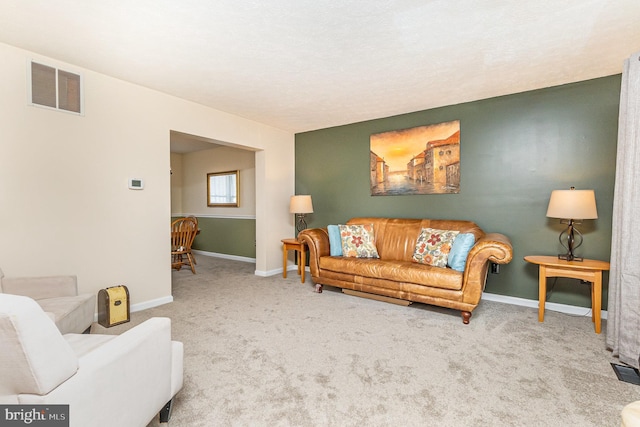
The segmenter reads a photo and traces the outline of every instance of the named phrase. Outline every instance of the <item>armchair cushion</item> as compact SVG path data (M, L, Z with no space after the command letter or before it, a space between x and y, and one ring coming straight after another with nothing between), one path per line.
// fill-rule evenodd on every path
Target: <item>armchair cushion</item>
M95 307L95 296L91 294L84 294L75 296L41 299L36 301L42 308L45 312L53 314L55 324L62 333L82 333L90 326L94 319Z
M78 359L55 325L34 300L27 297L4 294L0 294L0 341L2 345L0 356L0 401L4 401L3 396L15 396L25 393L46 394L50 392L63 382L75 374L78 368ZM10 401L18 403L15 397Z

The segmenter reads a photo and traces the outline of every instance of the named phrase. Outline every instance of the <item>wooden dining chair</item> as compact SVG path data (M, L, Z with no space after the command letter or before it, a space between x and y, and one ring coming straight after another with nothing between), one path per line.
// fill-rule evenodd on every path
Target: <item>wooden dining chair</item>
M196 216L192 215L188 215L187 218L190 218L194 220L196 224L196 235L199 233L198 220ZM196 256L192 254L193 261L196 266L197 264L197 259L194 257Z
M180 270L183 265L187 265L190 266L192 273L195 274L195 261L192 252L192 245L198 229L197 222L194 218L187 217L174 220L171 224L172 268Z

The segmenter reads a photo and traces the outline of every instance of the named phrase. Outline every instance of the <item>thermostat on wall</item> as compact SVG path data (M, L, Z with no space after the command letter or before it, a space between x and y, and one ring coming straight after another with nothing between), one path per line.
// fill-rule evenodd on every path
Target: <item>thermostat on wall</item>
M129 181L128 185L129 189L136 190L142 190L144 187L144 183L143 179L135 178L130 178Z

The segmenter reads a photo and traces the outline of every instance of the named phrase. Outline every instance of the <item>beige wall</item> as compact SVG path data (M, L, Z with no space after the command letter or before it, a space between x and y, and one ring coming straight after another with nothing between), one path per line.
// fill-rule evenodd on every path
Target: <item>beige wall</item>
M256 208L255 190L256 186L255 165L255 152L244 149L222 146L217 146L217 148L182 154L171 153L171 165L173 172L171 179L172 197L172 215L186 215L190 214L198 216L255 218ZM240 194L240 206L236 208L208 207L206 201L206 177L208 173L229 171L230 170L239 170ZM173 200L180 198L180 204Z
M182 201L182 191L183 181L182 177L183 173L183 154L175 153L170 153L170 159L171 175L170 180L171 184L171 210L172 216L178 216L183 214Z
M0 264L7 276L77 274L82 292L96 293L100 288L120 284L129 286L132 304L151 305L172 299L168 221L171 213L170 165L169 140L171 130L227 142L256 150L256 274L267 275L277 272L281 261L280 239L292 233L293 221L287 210L289 197L294 191L294 135L290 133L70 65L40 57L23 50L0 44L0 61L3 65L3 77L0 81ZM30 58L81 73L84 78L85 116L80 116L28 106L26 92L26 66ZM127 189L127 180L132 177L145 179L145 189L136 191Z

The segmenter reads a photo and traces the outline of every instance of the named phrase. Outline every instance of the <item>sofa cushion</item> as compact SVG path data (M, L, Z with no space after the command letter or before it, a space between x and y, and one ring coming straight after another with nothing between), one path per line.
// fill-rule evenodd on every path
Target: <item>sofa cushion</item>
M413 284L434 288L453 290L460 290L462 286L463 273L451 269L434 267L429 265L407 261L338 257L320 256L319 266L322 271L330 271L354 276L354 280L360 282L356 277L362 277L374 279L385 279L392 280L398 283Z
M442 230L431 228L422 228L417 240L413 256L413 261L438 267L446 267L449 254L454 240L459 233L457 230Z
M464 271L468 254L475 243L475 236L470 233L459 233L456 237L452 245L448 258L448 265L453 269L459 271Z
M339 225L342 245L342 254L346 257L369 258L379 258L379 256L375 244L375 240L373 224L367 224L365 225Z

